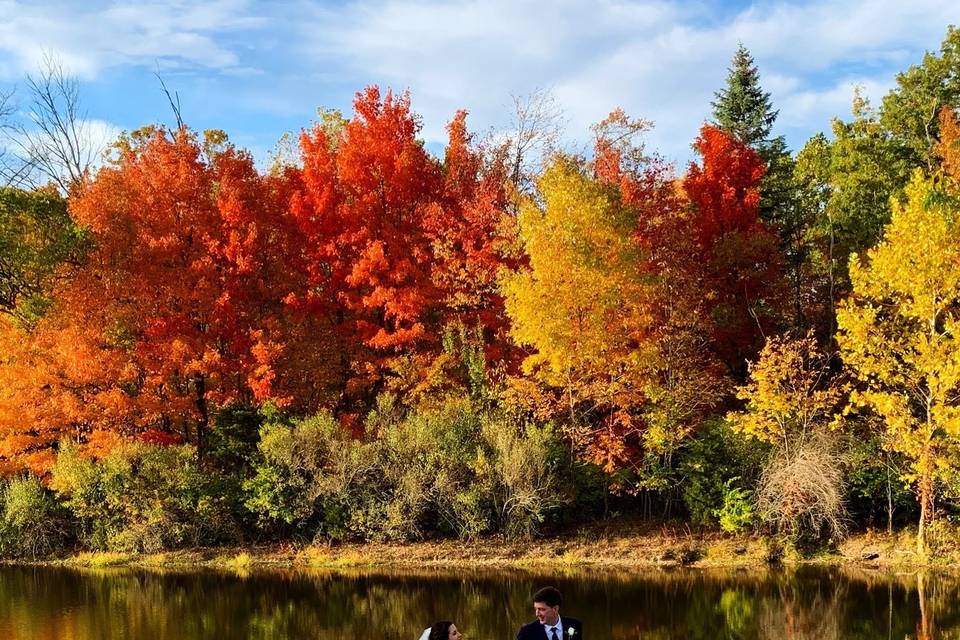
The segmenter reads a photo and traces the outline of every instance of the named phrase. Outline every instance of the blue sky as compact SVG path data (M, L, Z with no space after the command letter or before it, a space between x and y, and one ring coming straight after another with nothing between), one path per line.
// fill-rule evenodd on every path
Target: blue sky
M414 109L423 116L423 137L434 151L442 148L445 125L457 108L469 109L471 128L483 132L500 130L509 123L511 97L548 87L564 109L571 146L586 139L589 126L620 105L631 115L656 122L647 144L674 161L688 160L690 142L709 113L713 92L723 85L730 58L740 40L752 51L780 115L776 129L796 149L814 132L829 128L830 117L847 115L855 84L877 103L893 83L895 73L920 60L925 50L937 50L949 24L960 24L959 0L861 0L793 2L511 1L460 2L381 0L343 2L218 0L211 2L57 2L0 0L0 89L21 85L24 74L35 70L47 52L80 78L87 114L106 134L173 119L154 74L159 69L170 89L179 92L185 121L196 129L220 127L262 161L284 131L298 131L311 123L319 105L349 111L353 93L369 83L411 90Z

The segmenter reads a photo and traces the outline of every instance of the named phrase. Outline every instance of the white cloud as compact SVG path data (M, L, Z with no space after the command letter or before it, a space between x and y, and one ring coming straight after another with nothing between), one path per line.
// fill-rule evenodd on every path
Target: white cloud
M851 79L841 79L831 86L822 90L802 90L786 93L782 99L790 105L790 111L781 114L779 121L784 127L799 129L829 129L829 117L834 116L849 119L855 90L859 89L862 96L868 99L875 106L879 106L881 99L893 86L893 78L871 78L859 77ZM824 114L830 114L825 119Z
M46 55L52 55L71 73L86 79L94 78L105 68L127 64L162 65L166 67L195 67L229 69L239 66L239 58L233 50L219 41L223 34L254 28L264 22L249 15L247 0L220 0L198 3L181 1L116 4L101 7L94 3L61 2L43 3L0 0L0 77L13 78L36 71Z
M509 122L512 96L551 87L568 115L570 136L586 140L589 126L620 105L632 116L655 120L656 127L647 138L650 146L681 162L691 157L689 146L701 123L709 116L714 92L722 87L736 43L741 40L756 57L763 83L780 112L777 129L796 147L812 132L828 128L831 116L848 114L853 84L860 84L876 100L892 85L895 72L919 60L924 49L937 49L948 24L960 22L960 3L956 0L815 0L808 2L757 0L742 11L701 0L459 0L289 0L277 3L248 0L110 2L0 0L0 80L15 80L35 69L45 53L52 53L71 71L86 79L105 77L108 68L131 67L137 75L154 69L198 71L184 89L202 97L211 118L248 112L263 118L234 133L254 137L268 127L287 129L294 118L309 117L316 104L344 106L351 91L373 83L412 91L414 109L423 116L425 140L432 145L445 141L445 125L459 107L470 110L473 130L499 129ZM121 114L103 116L121 121Z
M704 6L665 2L629 3L617 1L540 3L508 1L448 3L430 0L368 0L335 10L318 10L314 20L304 20L305 50L318 64L335 65L344 76L413 90L414 108L424 115L426 139L443 140L443 125L458 107L472 111L474 126L502 125L511 93L525 93L537 87L553 87L570 118L573 132L582 132L616 106L657 123L649 142L672 158L689 158L689 145L709 111L714 92L722 86L731 55L740 40L752 51L761 69L761 78L780 111L780 129L790 134L828 128L830 116L848 114L853 83L867 86L867 94L877 98L892 82L894 72L917 60L924 49L937 49L948 24L960 20L960 4L953 0L851 0L843 4L827 0L803 4L761 2L726 20L707 15Z

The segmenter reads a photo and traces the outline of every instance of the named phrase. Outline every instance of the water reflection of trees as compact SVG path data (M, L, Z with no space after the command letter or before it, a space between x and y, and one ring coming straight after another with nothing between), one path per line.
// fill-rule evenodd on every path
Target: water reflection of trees
M780 572L671 571L635 574L571 573L541 577L524 573L457 574L417 573L386 575L357 572L345 574L286 572L241 576L211 573L170 573L113 570L94 572L15 567L0 568L0 637L12 640L90 640L103 638L206 639L253 639L298 638L322 640L357 638L409 639L433 619L454 618L474 640L510 639L518 625L529 618L528 594L546 582L557 584L567 595L569 612L582 618L594 639L800 639L960 638L960 581L946 576L884 575L812 568Z

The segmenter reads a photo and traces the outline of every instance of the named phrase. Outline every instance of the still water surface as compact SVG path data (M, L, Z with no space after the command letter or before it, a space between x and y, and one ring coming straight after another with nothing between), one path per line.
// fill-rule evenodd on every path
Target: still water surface
M177 573L122 569L91 571L7 566L0 568L0 638L7 640L109 640L358 639L415 640L422 628L435 619L454 619L470 640L511 640L520 624L531 618L528 597L536 587L553 583L565 593L568 613L582 619L587 640L668 639L849 639L960 638L960 581L954 577L912 574L893 575L819 568L764 572L674 570L639 573L595 572L553 574L448 572L418 574L275 572L243 575L207 572Z

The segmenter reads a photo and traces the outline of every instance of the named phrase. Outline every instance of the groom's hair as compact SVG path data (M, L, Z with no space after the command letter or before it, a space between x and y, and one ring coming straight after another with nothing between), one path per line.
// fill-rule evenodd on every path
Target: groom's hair
M549 607L557 607L562 605L562 595L560 591L554 587L548 586L538 590L533 596L533 602L535 603L539 602L545 604Z

